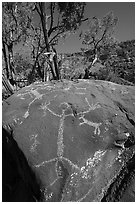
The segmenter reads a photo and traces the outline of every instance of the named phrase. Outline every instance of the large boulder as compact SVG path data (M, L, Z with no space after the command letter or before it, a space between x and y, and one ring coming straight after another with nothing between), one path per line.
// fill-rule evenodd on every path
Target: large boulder
M92 80L65 81L43 83L35 83L22 89L3 102L3 170L3 201L7 201L7 195L9 201L40 201L127 201L130 197L130 201L134 201L134 151L135 140L134 123L134 87L128 86L124 86L105 81ZM126 197L130 185L130 195Z

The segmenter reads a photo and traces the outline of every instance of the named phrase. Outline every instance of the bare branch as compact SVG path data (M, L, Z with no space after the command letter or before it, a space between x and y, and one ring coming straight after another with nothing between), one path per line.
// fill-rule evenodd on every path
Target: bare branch
M41 15L41 13L37 5L37 4L36 2L35 7L35 8L38 13L40 17Z
M53 22L54 24L53 15L54 11L53 2L51 2L50 6L50 10L51 20L50 27L48 32L48 36L49 38L52 32Z
M50 30L50 35L53 31L54 32L59 29L63 28L63 25L58 26L60 25L58 25L54 27ZM48 33L48 35L49 35L49 34Z
M103 39L107 31L107 27L104 31L104 32L101 38L99 39L101 40L98 40L95 46L96 48L98 45Z
M88 18L84 19L81 19L81 22L84 22L90 19Z
M49 42L50 45L51 43L51 42L61 34L65 32L61 31L57 33Z

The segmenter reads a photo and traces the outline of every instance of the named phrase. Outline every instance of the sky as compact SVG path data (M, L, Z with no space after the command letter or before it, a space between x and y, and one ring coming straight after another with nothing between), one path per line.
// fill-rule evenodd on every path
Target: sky
M135 39L135 3L133 2L88 2L86 3L85 12L85 18L88 17L92 18L94 16L98 16L96 17L101 18L107 14L108 12L113 11L114 16L117 16L119 20L115 29L115 38L119 41L123 41ZM64 40L60 42L58 46L56 48L59 53L63 53L63 52L67 53L71 53L79 51L82 46L81 42L79 39L78 34L71 34L64 42ZM85 24L87 23L85 23L80 27L79 31L85 29Z

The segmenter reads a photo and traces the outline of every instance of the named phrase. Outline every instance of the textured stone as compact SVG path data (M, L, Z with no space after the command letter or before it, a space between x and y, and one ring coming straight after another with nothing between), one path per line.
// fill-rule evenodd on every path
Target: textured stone
M66 81L43 83L35 83L22 89L3 102L3 127L18 145L18 147L25 157L30 168L35 175L35 178L40 190L40 197L38 192L35 196L35 200L48 201L101 201L109 188L116 180L121 172L125 167L134 154L134 101L134 87L120 85L105 81L80 80L78 81ZM119 199L123 196L121 195Z

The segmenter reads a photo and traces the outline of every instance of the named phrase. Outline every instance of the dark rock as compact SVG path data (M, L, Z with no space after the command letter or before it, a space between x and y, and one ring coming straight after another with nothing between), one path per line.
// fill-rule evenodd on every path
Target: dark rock
M126 200L125 194L131 181L125 182L128 178L133 177L134 167L134 148L135 144L134 121L134 87L115 84L111 82L86 80L68 81L64 81L44 83L36 83L22 89L3 102L3 170L2 174L3 178L3 201L88 201L115 201Z

